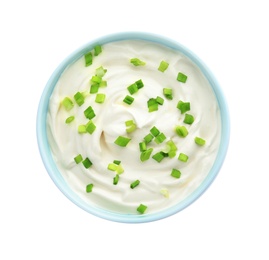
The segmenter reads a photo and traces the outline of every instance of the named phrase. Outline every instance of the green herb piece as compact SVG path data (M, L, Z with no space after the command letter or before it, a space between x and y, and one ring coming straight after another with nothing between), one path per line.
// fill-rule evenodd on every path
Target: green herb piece
M172 100L173 98L173 92L171 88L163 88L163 94L167 99Z
M72 122L75 118L74 116L69 116L65 121L66 124L68 124Z
M87 132L86 129L86 125L79 125L78 128L78 133L83 134L81 133L86 133Z
M175 143L171 140L169 140L166 144L168 145L169 149L168 154L169 158L172 158L176 156L177 147L176 147Z
M180 178L181 174L181 172L180 171L176 169L172 169L171 176L175 177L176 178Z
M159 135L155 137L154 141L158 144L162 143L166 138L167 137L163 134L165 133L163 133L159 134Z
M96 45L94 48L94 56L98 56L102 51L102 49L101 45Z
M90 88L90 93L93 94L98 93L99 89L99 84L95 83L96 84L92 84Z
M81 154L79 154L75 157L74 158L74 162L75 160L76 164L78 164L83 161L83 158Z
M135 66L144 66L146 63L137 58L132 58L131 60L130 58L130 63L131 63Z
M85 61L85 65L86 67L91 65L93 60L93 57L91 52L89 52L85 54L84 57Z
M85 111L84 109L84 114L86 118L90 120L96 116L92 107L90 105Z
M202 146L206 144L206 141L203 139L199 137L195 137L195 143L200 146Z
M148 111L149 112L153 112L158 110L158 105L159 105L155 98L151 98L147 101Z
M130 94L132 95L137 92L138 92L138 87L136 83L134 83L129 86L127 88Z
M95 131L96 127L96 125L90 120L86 125L86 131L91 134Z
M93 186L95 185L91 184L88 184L86 187L86 192L88 193L92 192Z
M138 212L142 214L144 214L147 208L147 206L142 204L141 203L137 209Z
M151 134L155 137L159 135L160 133L160 132L155 126L150 129Z
M151 157L158 162L161 162L164 158L165 157L166 157L164 153L163 152L159 152L155 154Z
M178 136L182 137L186 137L188 135L188 131L185 126L176 126L175 131L178 135Z
M183 162L187 162L188 160L188 156L186 154L182 153L180 153L178 159L179 160Z
M96 96L95 101L97 103L101 103L99 104L104 103L106 96L106 95L102 93L98 93Z
M113 163L117 165L120 165L121 161L117 160L114 160Z
M188 111L190 110L190 102L187 102L179 101L177 105L177 107L181 112L181 114L183 114Z
M77 92L74 96L74 98L77 104L80 106L84 103L84 97L82 93L81 92Z
M93 77L92 75L91 81L90 79L91 83L95 83L100 84L102 80L102 78L96 75L94 75Z
M134 99L134 98L128 95L127 94L123 101L124 102L129 105L131 105L133 103Z
M119 180L119 176L117 173L116 175L113 179L113 185L117 185Z
M127 120L125 123L126 127L127 125L126 131L127 133L131 133L135 130L136 130L137 127L133 120Z
M146 142L144 141L139 143L140 152L143 152L147 150Z
M65 97L62 102L62 104L68 112L70 110L74 107L74 105L72 101L69 97Z
M141 152L140 156L140 160L143 162L149 159L153 151L153 148L150 148L146 150Z
M163 187L160 191L160 192L164 197L169 198L170 195L168 189L164 188Z
M184 74L180 72L179 71L177 78L178 81L184 83L187 81L187 76Z
M121 164L119 165L118 166L116 170L117 175L118 174L122 174L124 171L124 170Z
M107 87L107 81L102 80L99 84L99 87Z
M145 143L147 144L151 142L154 137L152 134L149 134L145 136L144 139Z
M164 61L161 61L161 62L158 68L159 71L164 72L168 67L169 65L170 64Z
M159 105L163 105L164 101L164 99L162 97L158 96L156 97L156 101Z
M116 171L118 167L119 166L113 163L109 163L107 169L112 171Z
M85 168L88 169L92 164L92 163L88 157L86 158L82 161L82 162Z
M100 67L96 69L96 76L100 77L101 78L104 76L107 71L107 69L104 69L101 65Z
M131 139L126 137L120 136L113 142L119 146L124 147L128 146L127 145L131 140Z
M187 124L192 124L194 121L194 117L191 115L186 113L185 116L184 121L183 122Z
M176 155L176 151L174 150L172 150L168 152L168 157L171 158L175 157Z
M136 86L137 84L138 89L140 89L144 87L144 84L141 79L135 82Z
M134 189L136 187L141 183L139 182L141 181L138 180L134 181L134 182L130 184L130 188Z
M125 126L133 126L131 125L135 124L133 120L128 120L126 121L125 122Z

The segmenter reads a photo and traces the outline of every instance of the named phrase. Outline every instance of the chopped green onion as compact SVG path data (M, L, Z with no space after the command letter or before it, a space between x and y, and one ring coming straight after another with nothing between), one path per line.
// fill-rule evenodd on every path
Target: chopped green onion
M92 163L88 157L86 158L82 161L82 162L85 168L88 169L92 164Z
M117 165L120 165L121 161L117 160L114 160L113 163Z
M134 83L129 86L127 88L130 94L132 95L137 92L138 92L138 87L136 83Z
M176 178L180 178L181 174L181 172L180 171L176 169L172 169L171 176Z
M146 211L147 208L148 207L142 204L141 203L137 209L138 212L142 214L144 214L145 210Z
M182 153L180 153L178 159L179 160L183 162L187 162L188 160L188 156L186 154Z
M158 103L155 98L151 98L147 101L148 111L149 112L157 111L158 109Z
M101 45L96 45L94 48L94 55L97 56L102 52L102 48Z
M155 137L159 135L160 133L160 132L155 126L150 129L151 134Z
M104 69L102 66L96 69L96 76L97 76L101 78L104 76L107 71L107 69Z
M167 137L163 134L165 133L163 133L159 134L159 135L155 137L154 141L158 144L162 143L166 138Z
M84 109L84 114L86 118L90 119L90 120L96 116L92 107L90 105L85 111Z
M97 83L95 83L91 85L90 89L90 93L93 94L97 93L99 90L99 84Z
M96 127L96 125L90 120L86 125L86 131L91 134L95 131Z
M179 71L177 78L178 81L181 82L185 83L187 80L187 76L184 74L180 72Z
M125 125L129 128L126 128L126 132L128 133L132 133L135 129L136 130L137 127L133 120L127 120L125 123Z
M74 162L75 160L76 164L78 164L83 161L83 158L81 154L79 154L75 157L74 158Z
M80 106L84 103L84 97L82 93L81 92L77 92L74 96L74 98L77 104Z
M74 116L69 116L65 121L66 124L68 124L72 122L75 118Z
M170 64L164 61L161 61L161 62L158 68L159 71L164 72L168 67L169 65Z
M119 176L117 173L116 175L113 179L113 184L116 185L117 185L119 180Z
M98 93L96 96L95 101L97 103L104 103L106 96L106 95L102 93Z
M188 135L188 131L185 126L176 126L175 131L180 137L186 137Z
M70 110L74 107L74 105L72 101L69 97L65 97L62 102L62 104L68 112Z
M121 164L119 165L118 166L116 170L117 175L118 174L122 174L124 171L124 170Z
M164 158L165 157L166 157L164 152L159 152L155 154L151 157L158 162L161 162Z
M174 99L173 98L173 92L171 88L163 88L163 93L166 98L170 100Z
M158 96L156 97L156 101L159 105L163 105L164 101L164 99L162 97Z
M147 144L152 141L152 139L155 137L153 135L149 133L149 134L144 137L144 140L146 144Z
M102 80L99 84L99 87L106 87L107 85L107 81Z
M86 133L87 132L86 129L86 125L79 125L78 128L78 133L83 134L81 133Z
M109 169L107 170L116 171L117 169L118 167L119 166L113 163L109 163L107 168Z
M144 84L141 79L135 82L136 86L137 84L138 89L140 89L144 87Z
M153 148L150 148L146 150L141 152L140 156L140 160L143 162L149 159L153 151Z
M144 141L139 143L140 152L143 152L147 150L146 142Z
M133 126L131 125L135 124L133 120L128 120L126 121L125 122L125 126Z
M86 187L86 192L88 193L92 192L93 186L95 185L91 184L88 184Z
M181 112L182 114L190 110L190 102L187 102L179 101L177 105L177 107Z
M90 52L84 55L85 61L85 65L86 67L92 64L93 56L92 58L92 53Z
M137 58L132 58L131 60L130 58L130 63L131 63L135 66L144 66L146 63Z
M175 157L176 155L176 151L174 150L172 150L168 152L168 157L171 158Z
M127 94L123 101L124 102L129 105L131 105L133 103L134 99L134 98L128 95Z
M199 137L195 137L195 143L200 146L202 146L206 144L206 141L203 139Z
M184 121L183 122L187 124L192 124L194 121L194 117L191 115L186 113L185 116Z
M164 197L169 198L169 193L168 189L164 188L163 187L160 191L160 192Z
M169 147L170 152L171 150L175 150L176 152L177 148L175 144L172 140L168 140L170 141L167 141L166 145L167 144Z
M134 189L136 187L141 183L139 182L141 181L138 180L134 181L134 182L130 184L130 188Z
M102 80L102 78L96 75L94 75L93 77L92 75L91 81L90 79L91 83L95 83L100 84Z
M126 137L120 136L113 142L119 146L124 147L128 146L127 145L131 140L131 139Z

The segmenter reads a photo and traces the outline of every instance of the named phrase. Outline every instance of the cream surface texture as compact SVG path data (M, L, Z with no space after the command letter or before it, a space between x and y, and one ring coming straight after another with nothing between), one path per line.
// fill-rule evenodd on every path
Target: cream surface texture
M181 202L199 187L208 174L215 160L219 148L221 132L221 124L219 108L215 95L209 83L198 67L188 58L179 52L155 43L137 40L128 40L103 44L101 53L97 56L93 56L93 62L91 66L85 67L84 56L68 66L59 79L51 96L47 119L47 128L48 138L54 160L62 176L75 193L91 206L119 213L138 214L137 208L141 203L147 206L146 214L158 212ZM157 144L153 141L148 144L148 148L153 147L152 155L147 161L141 162L139 144L154 125L166 136L166 140L161 144ZM107 70L102 79L108 82L106 87L100 87L98 93L103 93L107 96L103 104L95 103L96 94L89 94L90 86L90 80L100 66ZM78 134L78 126L88 123L83 111L91 105L93 109L96 115L92 120L96 126L96 130L92 133ZM166 141L173 140L177 147L177 152L174 158L166 157L159 163L151 157L158 152L167 150ZM74 107L67 112L61 104L62 100L66 97L73 99L74 94L79 91L86 94L84 105L79 106L74 101ZM194 115L195 121L190 125L183 123L184 116L177 107L178 100L190 102L191 108L187 113ZM108 169L108 164L120 159L124 172L119 177L118 185L113 185L113 179L117 173ZM158 111L148 112L147 100L161 96L164 100L163 105L159 105ZM145 86L131 96L126 87L141 79ZM82 163L76 164L73 158L79 154L84 158L88 157L92 161L92 166L86 170ZM114 143L118 136L124 136L132 139L126 147L120 147ZM126 132L125 120L133 120L137 126L136 130L130 134ZM174 128L179 125L186 127L189 133L185 138L178 136ZM173 92L173 99L169 100L164 97L162 88L171 88ZM131 58L138 58L147 63L143 66L135 66L129 62ZM163 73L158 70L159 65L162 60L169 62L169 67ZM186 83L177 81L177 72L182 72L188 76ZM196 135L206 140L205 146L199 146L193 141ZM185 153L189 158L187 162L178 161L178 153ZM135 99L131 105L127 105L123 100L127 94ZM181 173L181 178L175 178L171 176L172 169L178 169ZM140 180L140 184L132 190L129 185L136 180ZM91 193L86 193L86 186L91 183L94 185ZM70 124L66 124L65 119L70 116L76 116Z

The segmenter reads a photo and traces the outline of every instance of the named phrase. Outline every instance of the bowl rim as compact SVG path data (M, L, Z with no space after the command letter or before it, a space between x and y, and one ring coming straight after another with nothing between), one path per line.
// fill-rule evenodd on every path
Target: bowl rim
M218 174L223 164L228 150L230 135L230 122L228 106L223 92L218 82L210 70L200 58L190 50L178 42L164 36L159 35L146 32L120 32L106 35L90 41L74 51L63 60L53 72L43 90L38 106L36 121L36 134L39 151L44 165L50 177L61 192L71 201L76 205L91 214L104 219L117 222L128 223L140 223L156 221L173 215L181 211L190 205L200 197L210 186ZM139 215L115 213L104 209L89 205L78 196L66 183L59 171L53 159L51 154L46 131L46 120L50 97L59 78L68 65L74 62L82 56L88 51L92 50L94 46L98 44L102 45L108 43L123 40L141 40L156 43L177 50L185 55L197 65L209 82L214 92L220 109L221 123L221 138L218 152L214 163L207 176L201 184L195 191L182 201L171 207L159 212L148 214L143 214Z

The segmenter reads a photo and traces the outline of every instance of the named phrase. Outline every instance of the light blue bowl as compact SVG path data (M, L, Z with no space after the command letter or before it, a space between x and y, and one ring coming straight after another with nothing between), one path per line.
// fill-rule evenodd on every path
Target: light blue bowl
M218 83L215 78L206 66L198 57L185 47L178 43L170 39L160 36L148 33L134 32L124 32L105 36L92 41L78 49L66 58L56 69L47 83L41 97L38 109L36 127L38 145L42 159L48 173L53 181L63 194L79 207L96 216L112 221L130 223L141 223L159 220L167 217L179 212L191 204L204 193L211 184L217 175L224 161L227 151L229 142L230 126L229 115L227 105L224 96ZM211 85L215 93L219 105L221 117L221 136L220 147L214 164L206 178L199 187L191 195L181 202L172 207L157 213L140 215L126 214L121 214L108 211L89 205L73 192L63 178L56 165L52 157L46 130L46 120L50 97L57 82L62 73L69 64L74 62L98 44L105 44L111 42L125 40L127 39L142 40L158 43L176 50L182 53L192 60L201 70Z

